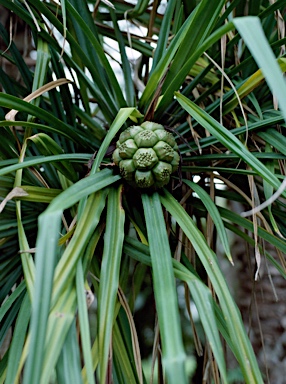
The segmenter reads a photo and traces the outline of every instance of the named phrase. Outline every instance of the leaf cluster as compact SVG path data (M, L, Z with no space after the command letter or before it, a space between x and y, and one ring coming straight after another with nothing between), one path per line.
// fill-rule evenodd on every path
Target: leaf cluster
M6 24L0 24L1 45L0 94L0 244L1 346L8 340L0 365L0 382L33 384L55 382L93 383L97 382L146 383L146 373L142 367L142 331L136 323L139 303L143 301L145 326L151 315L154 329L152 362L158 361L160 380L175 383L188 383L188 359L195 349L209 362L208 381L228 383L228 370L223 344L233 353L245 383L263 383L262 375L236 303L220 266L220 254L229 265L237 262L231 250L231 236L237 236L254 250L256 277L262 260L273 265L285 279L285 190L275 201L271 198L284 179L285 150L286 88L282 74L285 70L283 27L285 21L284 2L226 0L176 1L138 1L136 5L120 0L96 2L92 1L62 0L58 2L34 0L18 1L0 0L1 9L8 15ZM147 120L161 123L176 136L181 156L179 172L167 187L152 193L135 190L124 183L110 158L119 134L128 127ZM269 205L262 211L243 218L234 208L249 210L269 199ZM195 303L200 323L193 321L190 303ZM30 44L21 48L16 34L22 34ZM89 315L90 298L94 298L95 320ZM180 286L184 288L183 306L177 301ZM154 299L153 314L146 304ZM275 249L275 254L268 253L267 244ZM193 341L187 345L186 339L191 332ZM21 26L10 32L9 24Z

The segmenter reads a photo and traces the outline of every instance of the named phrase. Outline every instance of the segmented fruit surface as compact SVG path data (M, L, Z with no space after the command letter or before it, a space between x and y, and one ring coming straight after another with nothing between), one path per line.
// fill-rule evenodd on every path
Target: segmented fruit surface
M177 145L174 137L171 133L166 131L163 126L157 123L149 122L145 122L138 126L132 126L122 132L116 145L116 148L113 154L113 161L118 167L123 178L132 185L141 188L160 188L167 184L170 180L170 176L178 169L180 158Z

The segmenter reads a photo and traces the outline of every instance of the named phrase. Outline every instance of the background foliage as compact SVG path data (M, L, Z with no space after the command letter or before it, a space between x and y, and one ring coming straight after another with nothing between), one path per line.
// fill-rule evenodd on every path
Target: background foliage
M1 342L0 382L11 383L99 383L192 382L234 382L259 383L272 381L272 369L260 326L258 348L250 321L247 334L239 308L243 308L236 285L225 282L248 268L249 274L241 279L240 288L251 300L251 308L259 306L256 287L262 280L277 299L285 278L285 194L283 181L285 172L285 82L282 74L285 70L285 1L248 0L178 1L138 1L135 5L124 1L16 1L0 0L1 14L0 124L1 128L0 155L0 226ZM111 160L111 156L118 134L129 126L145 121L160 122L175 135L181 154L181 168L167 188L151 193L135 190L125 184ZM261 211L240 215L271 198L277 189L280 194ZM265 358L261 364L260 349L264 350Z

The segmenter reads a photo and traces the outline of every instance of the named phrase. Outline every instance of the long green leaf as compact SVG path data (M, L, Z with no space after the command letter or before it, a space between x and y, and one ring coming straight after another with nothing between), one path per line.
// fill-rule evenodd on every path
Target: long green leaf
M274 129L268 129L265 131L259 132L258 135L260 137L280 152L286 156L286 140L285 136ZM272 154L275 155L275 152Z
M9 329L12 325L17 315L22 303L23 299L25 293L23 291L20 296L15 300L12 307L7 313L5 317L1 322L0 335L0 346L1 348L5 340L5 338Z
M219 210L222 217L222 218L230 221L254 233L254 229L252 221L242 217L238 214L222 207L220 207ZM257 232L259 237L260 237L279 249L285 254L286 254L286 245L285 241L278 237L270 233L266 230L259 226L258 227Z
M23 162L11 165L6 166L5 168L0 169L0 176L3 176L23 168L31 167L45 163L47 163L57 161L68 160L73 161L85 162L91 159L91 155L85 154L79 154L75 153L73 154L66 154L47 156L34 156L31 158L26 158ZM4 163L14 163L19 161L18 159L12 160L14 159L11 159ZM0 162L1 165L4 162Z
M26 294L23 300L15 326L13 334L13 337L9 352L9 357L7 366L7 370L6 383L15 383L21 356L22 354L24 343L26 338L26 334L30 318L31 310L31 306L30 299L28 294Z
M176 260L172 259L173 268L175 277L187 283L197 309L206 335L213 351L214 357L218 364L224 384L227 383L226 370L222 347L217 327L214 325L216 324L213 299L210 292L209 288L205 286L196 274L192 267L192 272ZM129 255L142 263L152 266L148 247L131 238L126 238L126 241L124 245L124 251ZM224 332L224 335L230 347L231 347L231 343L226 332ZM223 326L221 330L223 332Z
M117 292L119 284L119 275L122 250L124 235L124 229L125 213L121 205L121 199L122 187L111 189L108 196L107 213L105 237L100 278L98 298L98 328L99 366L100 370L99 374L100 382L102 384L106 382L108 359L112 330Z
M40 153L46 156L53 155L62 154L63 150L50 136L44 133L39 133L30 137L28 140L34 142L38 149ZM56 163L55 166L65 177L74 182L78 180L77 174L69 162L65 161L60 162L62 163Z
M122 69L124 80L124 84L126 93L126 97L127 105L131 107L131 106L135 106L136 101L135 100L134 86L132 76L131 70L130 63L128 59L126 51L123 37L119 27L118 24L115 12L113 9L110 9L110 13L112 18L114 28L115 36L118 42L120 52L121 56L122 65Z
M42 369L40 383L47 384L51 381L51 375L54 369L62 351L66 348L65 344L69 336L69 332L73 323L76 309L76 293L74 287L69 287L64 292L54 308L49 315L45 349L43 366Z
M166 372L167 378L169 383L187 383L185 367L185 354L182 341L182 337L179 316L176 289L170 249L161 205L158 193L151 194L153 195L142 194L142 199L144 210L151 256L155 298L162 344L163 365Z
M63 192L55 198L44 213L51 213L64 210L72 206L84 197L88 196L92 193L102 189L111 184L121 179L120 175L113 175L113 171L109 169L105 169L101 171L82 179Z
M84 253L88 246L89 241L92 237L98 224L105 204L107 189L91 195L87 201L85 209L78 222L72 238L69 243L56 267L54 281L51 306L52 310L49 317L46 340L46 351L41 380L44 382L48 380L51 371L55 365L58 357L61 351L68 330L74 317L76 306L76 292L73 282L75 278L77 265L80 258ZM82 321L82 309L83 303L78 304L80 313L80 321ZM84 342L84 335L82 340ZM84 290L80 293L84 293Z
M8 121L4 120L6 121L0 121L0 126L6 127L13 126L20 126L24 128L30 128L41 131L48 132L56 133L65 137L72 140L76 140L74 136L76 134L76 130L70 126L64 125L46 125L38 123L36 123L28 121ZM19 105L15 104L14 105L14 100L10 102L8 99L8 103L5 105L9 105L9 108L17 107ZM72 129L74 131L71 136L69 135L69 131L70 133Z
M225 2L224 0L215 0L211 2L207 0L202 0L198 5L188 23L188 33L182 41L167 73L166 79L163 86L162 92L164 95L161 102L164 106L172 99L174 91L178 89L191 69L192 65L194 64L195 60L187 66L185 64L191 54L191 56L195 57L195 53L205 40L212 30L222 8ZM163 108L161 103L161 107Z
M47 43L40 37L38 37L37 44L37 59L35 71L33 80L33 84L32 91L35 91L45 84L46 80L46 77L50 61L50 56L49 47ZM31 103L38 106L40 104L40 100L41 99L37 98L33 100L32 99Z
M152 65L151 73L157 66L159 61L162 57L164 53L164 52L167 48L167 44L171 26L172 20L173 15L176 3L176 0L172 0L168 1L167 7L165 11L163 19L158 38L157 44L154 55Z
M250 16L251 17L236 18L232 21L244 40L252 54L254 58L264 74L266 80L271 90L277 99L285 120L286 122L286 107L285 103L286 95L286 87L285 80L274 55L270 47L263 30L259 18Z
M27 195L17 197L17 199L26 201L41 202L49 203L57 196L62 192L60 189L56 189L40 187L28 186L22 186L20 187L23 191L27 192Z
M250 384L255 383L263 383L260 371L252 348L249 340L246 334L239 311L234 302L214 254L208 246L204 238L190 217L178 202L166 191L161 197L162 203L174 218L182 229L191 242L201 261L214 288L224 315L228 329L229 335L235 349L235 355L237 358L244 376L245 382Z
M77 301L78 305L78 312L80 329L82 350L83 350L83 355L86 369L87 383L90 384L95 384L92 359L91 352L91 347L88 316L88 312L86 299L86 295L84 283L84 275L83 271L82 260L79 260L77 265L76 276Z
M74 321L68 333L60 356L56 368L58 383L59 384L71 383L80 384L82 383L81 372L80 352L78 343L76 325Z
M188 180L183 179L184 184L185 183L193 189L198 195L205 206L213 221L215 225L223 247L227 257L232 262L231 252L230 250L229 241L221 218L218 210L216 206L212 200L207 192L197 184L192 182Z
M93 79L100 84L100 91L105 95L105 99L110 101L114 106L114 107L118 109L127 106L123 96L122 91L119 84L114 71L111 66L106 56L103 48L99 40L95 37L93 32L90 30L88 25L85 20L81 17L76 9L72 6L71 2L67 2L67 9L70 14L78 24L80 28L78 28L78 34L85 35L84 44L84 48L86 44L89 55L92 53L93 55L98 56L98 61L106 73L105 77L101 78L103 73L97 73L97 76ZM91 51L88 46L91 44L93 46L93 50ZM116 99L116 103L112 97L111 97L113 93ZM89 68L92 72L97 68ZM77 8L78 6L77 2L73 3ZM86 8L81 6L80 8L82 9Z
M132 364L133 362L128 354L126 349L126 345L124 341L122 331L119 326L117 322L115 322L113 332L113 339L114 357L114 361L115 369L117 374L121 378L120 382L125 383L131 383L138 384L139 382L137 376L132 368Z
M226 147L230 150L235 153L259 175L275 188L278 189L280 185L279 181L275 175L269 171L265 165L252 155L236 136L231 133L224 127L212 117L190 100L184 96L177 92L175 94L178 101L187 112L214 136ZM286 192L284 192L284 196L286 196Z
M238 229L237 225L231 225L229 221L225 221L225 226L234 233L238 235L241 239L243 239L247 242L253 247L255 246L255 241L252 237L247 235L245 231ZM284 269L279 262L268 252L261 246L259 245L260 252L265 255L267 259L268 259L281 275L285 280L286 278L285 266L284 265Z
M37 250L36 257L36 277L33 301L33 307L30 327L31 335L31 342L24 375L24 383L34 384L39 383L42 369L43 359L43 349L45 345L47 324L51 298L58 243L58 239L60 230L60 222L63 210L73 205L82 198L105 187L119 178L115 176L111 176L112 172L106 169L78 182L54 199L47 209L39 218L39 228L36 246Z
M98 224L103 210L105 206L105 202L108 189L104 189L95 194L93 194L88 198L84 209L77 223L77 226L72 238L57 265L55 272L52 301L52 306L56 302L67 282L73 281L78 260L79 260L86 248L87 244Z
M240 100L244 97L251 93L254 89L258 87L264 79L264 75L260 68L248 78L242 85L237 88L237 92L239 96ZM223 109L223 113L226 114L235 109L239 102L239 100L235 94L234 97L224 105ZM283 58L278 58L280 59L276 60L279 66L283 73L285 72L286 68L286 60Z
M139 108L140 110L147 106L152 96L156 90L160 81L163 77L170 63L174 57L181 43L186 36L189 28L189 24L188 24L193 16L191 14L182 27L174 38L170 44L166 53L161 59L156 67L153 71L141 97L139 103Z
M20 201L16 201L16 211L18 228L18 232L19 244L21 252L21 259L25 280L26 286L31 299L32 298L33 292L33 287L35 279L35 267L34 260L30 252L28 251L30 248L25 232L22 220Z
M25 289L25 283L23 282L21 282L18 286L11 294L7 299L2 305L0 309L0 323L5 315L13 305L14 303L22 293Z
M273 125L283 123L283 118L280 114L280 111L277 116L269 118L267 116L263 121L259 120L259 121L248 125L248 127L244 126L236 128L229 130L229 132L236 136L252 130L258 130L262 128L268 127ZM216 137L213 136L202 138L199 142L201 150L202 149L212 145L213 144L217 143L219 141ZM179 147L182 153L189 152L190 150L189 146L185 145ZM197 145L193 142L188 143L192 148L196 149Z
M0 94L0 105L7 108L29 113L31 115L43 120L47 122L51 125L64 132L64 130L69 137L73 140L84 145L83 139L76 132L75 134L74 128L69 125L64 123L52 114L43 109L29 103L13 96L5 94Z
M35 288L33 294L33 306L30 326L31 338L29 353L24 374L24 384L34 384L39 383L42 370L43 357L43 353L46 337L46 329L49 310L49 306L52 289L53 276L55 264L55 258L57 246L58 234L60 230L60 222L62 211L58 211L54 214L45 214L44 218L39 217L39 227L37 248Z

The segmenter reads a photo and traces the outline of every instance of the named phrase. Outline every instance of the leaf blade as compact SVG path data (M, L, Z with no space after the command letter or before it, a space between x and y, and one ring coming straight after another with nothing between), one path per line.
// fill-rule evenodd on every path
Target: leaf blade
M227 324L230 337L234 347L234 352L240 364L246 383L263 383L260 371L252 348L249 340L246 334L242 321L241 316L232 298L224 278L218 266L215 256L208 246L202 234L195 225L189 216L179 203L175 200L171 194L164 190L164 195L160 195L162 203L168 211L176 220L186 235L192 243L211 281L220 303Z
M187 383L185 368L185 353L183 348L181 328L179 318L177 297L173 270L172 263L172 259L161 205L158 193L154 192L152 195L142 194L142 199L146 223L151 256L153 280L154 280L154 290L163 351L163 365L170 383L174 382Z
M98 335L99 357L100 370L99 372L100 382L104 383L106 379L108 359L114 316L117 293L119 282L119 275L120 265L124 235L124 231L125 213L121 205L121 199L122 187L111 189L108 196L106 228L104 246L100 276L98 299Z

